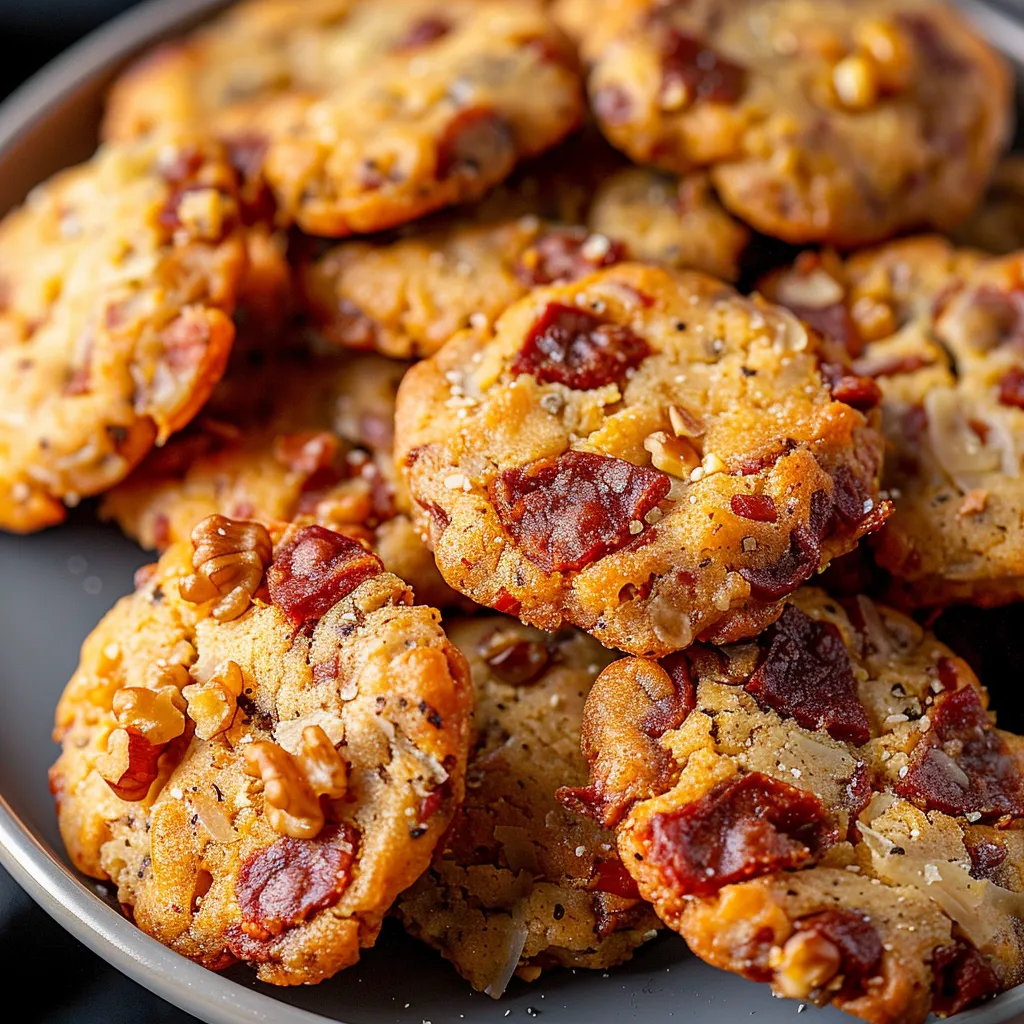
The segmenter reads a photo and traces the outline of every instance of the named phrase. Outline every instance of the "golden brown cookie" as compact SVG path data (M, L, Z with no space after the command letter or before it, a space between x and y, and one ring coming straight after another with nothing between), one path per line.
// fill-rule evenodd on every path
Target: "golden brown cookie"
M916 606L959 601L993 605L1024 597L1024 537L1020 536L1024 499L1021 455L1024 450L1024 352L1022 348L1024 260L1020 253L993 259L935 237L920 237L859 253L843 263L831 257L804 256L795 266L764 283L767 293L821 328L842 336L859 354L854 362L857 372L875 379L881 388L884 431L891 448L883 482L893 500L896 511L876 540L878 563L894 577L893 599Z
M577 39L589 70L588 87L595 116L606 137L635 160L678 173L706 167L725 207L760 231L793 243L826 242L845 247L881 241L898 232L921 227L951 228L967 215L981 195L1010 129L1012 76L1002 59L942 0L691 0L683 4L654 0L558 0L554 14Z
M430 356L458 330L489 324L533 286L573 280L625 258L662 263L670 267L701 270L733 281L738 275L740 258L749 241L750 233L720 207L703 174L677 180L641 168L623 169L621 158L587 132L525 168L476 206L440 217L396 238L351 241L301 259L297 276L302 304L321 334L337 344L358 349L371 348L400 359Z
M509 174L518 161L548 149L579 124L583 106L571 49L537 4L458 0L246 0L186 40L156 50L121 77L111 92L104 130L105 138L130 138L182 124L211 130L231 140L240 165L271 187L280 220L311 233L333 237L394 227L446 205L477 198Z
M450 585L472 599L550 631L574 623L608 645L639 654L665 655L703 637L723 641L755 633L781 613L783 597L883 522L888 509L877 500L883 441L874 426L875 385L850 374L837 347L830 348L785 310L739 296L731 287L708 276L622 263L568 285L535 289L486 330L461 332L431 359L411 367L399 392L396 446L423 531L428 531L440 571Z
M246 260L239 224L235 175L218 145L164 141L104 147L91 161L63 172L41 185L0 226L0 529L27 532L62 521L67 506L119 483L150 448L184 426L202 405L224 370L235 332L230 316Z
M299 351L274 354L256 346L242 351L193 427L150 456L125 482L105 495L100 511L146 548L159 550L189 537L195 524L213 513L268 521L316 523L369 543L389 570L411 584L418 600L443 608L457 598L444 583L408 516L407 499L396 481L392 453L395 396L407 365L377 356L312 357Z
M467 796L430 869L401 899L396 910L406 929L440 951L477 990L499 997L513 974L532 981L546 968L557 966L603 969L623 961L660 926L619 861L611 833L562 806L554 797L560 786L584 784L588 772L578 747L583 705L593 680L614 657L588 636L575 630L547 635L505 617L490 615L460 620L447 627L448 636L469 661L476 693L475 742L467 771Z
M597 191L585 225L546 220L526 211L533 204L527 192L488 200L476 216L461 214L421 233L383 243L348 241L301 265L298 277L304 305L318 329L331 341L354 349L371 348L400 359L430 356L458 330L485 328L533 286L574 280L629 257L674 267L696 269L734 280L750 234L719 207L702 176L692 176L676 184L652 172L636 169L612 175ZM496 216L503 208L513 215Z
M592 231L620 241L633 259L660 263L673 268L700 270L725 280L736 281L740 273L740 260L750 241L750 231L722 208L712 189L707 174L695 173L678 178L642 168L630 168L609 176L598 190L589 214L588 224Z
M360 240L343 243L300 267L299 276L302 300L314 324L329 341L354 349L373 349L393 357L408 359L433 355L456 331L485 329L534 285L578 278L624 258L625 250L619 242L579 226L567 226L545 221L532 214L494 220L459 217L427 231L382 244Z
M643 894L702 960L770 985L777 995L836 1006L867 1021L921 1024L930 1011L951 1015L1024 979L1024 829L1024 740L993 728L984 690L966 663L910 619L859 596L844 607L810 587L793 595L779 620L752 641L719 648L699 646L660 662L623 658L604 671L592 689L584 712L583 747L591 767L591 787L561 793L564 800L617 827L618 850Z
M260 523L213 517L198 525L191 540L173 545L157 565L141 572L136 592L120 601L85 642L80 663L57 708L55 736L63 751L49 774L62 836L76 868L117 885L118 898L140 928L182 954L216 970L240 959L257 967L260 979L279 985L314 983L357 961L361 947L372 945L392 901L425 870L462 797L473 688L464 658L444 637L436 610L412 604L409 588L355 541L315 525L268 531Z

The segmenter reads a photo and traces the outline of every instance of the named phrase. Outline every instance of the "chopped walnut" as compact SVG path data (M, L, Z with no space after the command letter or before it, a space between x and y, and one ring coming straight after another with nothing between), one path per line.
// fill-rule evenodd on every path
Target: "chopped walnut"
M832 941L813 931L801 931L792 935L779 952L774 977L775 985L786 998L807 999L811 993L827 984L838 973L842 962L841 951Z
M667 409L672 430L676 437L685 437L694 438L702 436L704 432L704 425L698 417L683 407L676 405L670 405Z
M166 746L152 744L140 734L121 728L112 731L108 738L107 751L98 758L95 764L96 770L117 797L126 801L138 801L145 798L158 773L158 759Z
M655 431L644 440L644 448L651 454L653 467L671 475L682 478L688 477L695 468L701 465L701 457L684 437L673 437L663 431Z
M281 747L268 741L253 743L245 748L245 770L249 775L261 779L264 785L265 815L270 826L281 835L307 839L315 837L323 827L325 819L319 797L340 798L347 791L347 766L321 727L312 725L304 728L302 748L297 756L293 756Z
M244 685L244 679L241 668L233 661L228 660L219 667L205 684L193 684L183 688L182 693L187 702L187 713L195 724L195 733L200 739L208 740L226 731L231 725L237 710L237 698L241 695Z
M881 19L867 19L859 24L855 31L855 38L862 55L871 60L881 89L889 93L899 92L908 85L913 68L910 44L905 35L895 23Z
M184 702L178 688L172 685L166 685L154 690L142 687L127 687L117 691L113 697L112 708L119 726L140 736L154 746L163 745L183 734L185 727Z
M262 582L265 569L272 559L273 545L265 527L256 522L233 520L220 515L214 515L205 519L194 528L191 537L194 548L192 561L195 572L181 581L180 592L183 599L196 604L219 598L210 611L218 621L229 621L238 617L248 609L253 595Z
M877 102L879 94L879 85L874 63L871 59L860 54L854 54L844 58L835 65L832 72L832 83L840 103L847 109L858 111L871 108Z
M986 510L989 493L986 489L974 489L969 491L965 494L958 511L960 516L977 515L982 513Z

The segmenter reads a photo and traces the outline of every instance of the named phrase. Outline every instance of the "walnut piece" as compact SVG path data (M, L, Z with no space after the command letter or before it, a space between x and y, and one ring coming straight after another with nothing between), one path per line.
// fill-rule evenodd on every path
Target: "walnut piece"
M185 686L181 692L187 702L187 713L195 724L195 733L200 739L208 740L226 731L232 723L237 710L237 698L241 695L244 685L244 678L241 668L233 661L228 660L220 665L206 683Z
M347 766L321 727L311 724L302 731L302 749L295 757L276 744L268 741L255 742L245 748L245 769L248 774L262 780L264 787L264 809L268 823L278 833L295 838L310 839L319 834L326 820L319 797L340 798L347 791Z
M144 799L158 774L158 760L170 742L185 732L184 700L175 685L166 685L156 689L141 687L126 687L114 693L112 709L119 728L113 729L108 738L107 751L96 760L95 768L117 797L127 801L136 801Z
M143 736L125 729L115 729L109 734L107 751L97 759L94 767L116 796L125 801L138 801L145 798L158 773L158 758L165 748L149 743Z
M235 520L219 515L212 515L199 523L192 531L191 538L194 548L192 562L195 572L181 581L179 589L183 600L197 604L219 598L210 613L219 621L229 621L238 617L248 609L253 595L262 582L265 569L272 559L273 549L271 538L263 525L251 521Z
M184 702L178 688L173 685L165 685L156 690L142 687L125 687L114 694L112 707L119 726L141 736L154 746L163 745L183 734L185 727Z
M775 986L786 998L805 999L832 979L840 969L842 961L841 953L837 946L827 938L812 931L801 931L791 936L780 951L774 977Z
M694 469L701 465L701 458L692 445L685 438L670 436L666 431L655 431L644 440L644 448L651 454L653 466L658 470L683 479L687 478Z

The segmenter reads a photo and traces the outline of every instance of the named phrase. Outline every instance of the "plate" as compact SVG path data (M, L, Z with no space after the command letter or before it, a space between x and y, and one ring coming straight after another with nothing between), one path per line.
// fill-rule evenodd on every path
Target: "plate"
M182 958L140 932L121 915L109 890L73 872L63 855L45 774L57 751L50 738L53 711L60 692L76 666L80 642L117 598L132 589L133 570L150 559L115 529L96 522L89 508L82 508L63 527L23 539L0 534L0 688L5 700L0 722L0 862L50 915L100 956L161 997L211 1024L324 1024L335 1020L353 1024L481 1024L541 1016L544 1024L568 1021L691 1021L756 1019L764 1024L792 1023L800 1007L793 1002L773 1000L767 988L710 968L688 954L679 937L666 933L639 952L632 962L609 972L554 970L529 986L516 978L500 1002L472 992L447 963L388 923L378 944L355 966L320 986L282 989L260 984L243 966L216 975ZM0 109L0 212L21 200L33 184L93 151L101 93L118 67L139 48L191 26L224 3L213 0L159 0L141 5L72 49L15 93ZM989 35L1024 65L1024 28L973 0L967 5ZM999 1024L1024 1020L1024 986L956 1019L964 1024ZM814 1022L834 1024L852 1019L832 1009L813 1013Z

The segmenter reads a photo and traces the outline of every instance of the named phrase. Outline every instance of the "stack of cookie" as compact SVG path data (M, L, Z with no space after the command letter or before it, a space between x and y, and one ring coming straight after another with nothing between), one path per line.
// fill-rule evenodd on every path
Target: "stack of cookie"
M0 527L25 533L58 523L84 497L159 558L89 637L56 713L62 752L50 775L65 845L80 870L113 883L126 913L164 943L214 970L242 960L273 984L314 983L354 963L390 913L491 996L558 965L602 969L623 961L667 924L702 958L794 998L836 1005L869 1021L922 1022L930 1011L951 1014L1024 981L1024 739L997 730L975 672L920 623L946 604L1002 605L1024 598L1024 261L1018 162L997 168L1011 123L1011 75L999 57L939 0L303 0L246 0L189 38L153 51L114 84L95 158L48 181L0 225Z

